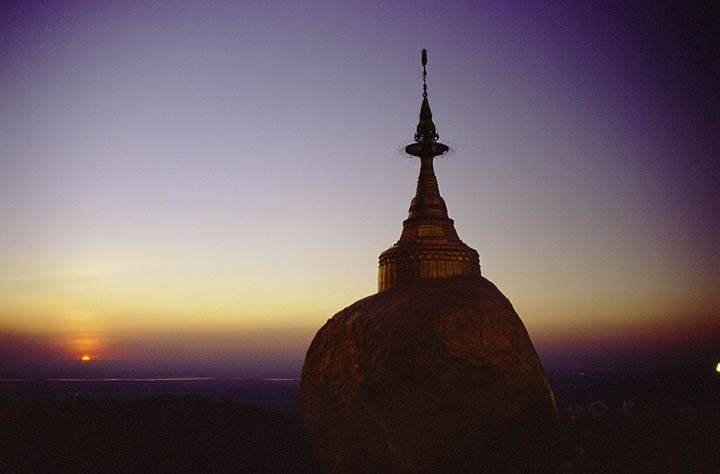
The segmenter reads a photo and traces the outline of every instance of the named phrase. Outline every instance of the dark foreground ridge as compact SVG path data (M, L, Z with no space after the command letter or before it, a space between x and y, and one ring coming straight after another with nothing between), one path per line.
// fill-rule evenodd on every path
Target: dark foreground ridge
M91 398L90 385L86 386L80 400L49 400L26 403L8 395L14 385L4 384L0 391L0 473L86 473L90 474L135 473L317 473L294 404L285 409L258 408L243 402L213 400L195 395L171 395L122 401ZM620 473L626 474L709 473L720 472L720 451L715 447L720 435L720 412L716 395L720 392L720 374L700 379L687 377L688 369L671 376L665 372L591 375L550 375L550 382L557 397L559 410L559 432L549 473L601 474ZM23 395L26 400L32 390L47 391L47 384L23 384ZM197 384L186 384L184 390L197 390ZM259 384L255 389L260 394L265 393Z
M130 402L103 400L68 401L39 406L17 406L0 410L0 473L156 473L315 473L311 455L306 445L297 412L263 409L237 402L211 400L193 395L176 396L167 395Z

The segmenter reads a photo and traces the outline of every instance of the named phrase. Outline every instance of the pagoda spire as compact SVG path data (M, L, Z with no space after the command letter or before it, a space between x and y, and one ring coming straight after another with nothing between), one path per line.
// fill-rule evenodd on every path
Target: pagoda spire
M434 172L433 159L437 156L445 154L449 149L447 145L438 142L439 136L435 125L432 119L432 114L428 100L427 85L427 51L423 48L422 53L423 79L423 89L419 120L414 137L415 142L407 146L405 150L408 154L420 158L421 164L415 197L412 201L409 214L410 218L425 217L437 217L448 218L445 202L440 195L436 176Z
M409 145L404 149L409 155L420 157L428 157L432 158L443 154L450 150L448 146L438 142L439 136L435 125L432 119L432 114L428 99L427 86L427 51L423 48L422 53L423 79L423 90L421 107L419 116L419 120L414 138L415 143Z

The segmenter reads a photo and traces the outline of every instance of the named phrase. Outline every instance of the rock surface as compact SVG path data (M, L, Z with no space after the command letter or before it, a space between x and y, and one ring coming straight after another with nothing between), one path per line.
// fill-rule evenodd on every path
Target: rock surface
M509 301L491 282L480 276L461 276L402 285L360 300L337 314L320 329L309 348L303 368L300 389L300 410L306 430L319 464L329 472L493 472L543 472L543 465L550 452L555 426L555 403L541 364L524 326Z

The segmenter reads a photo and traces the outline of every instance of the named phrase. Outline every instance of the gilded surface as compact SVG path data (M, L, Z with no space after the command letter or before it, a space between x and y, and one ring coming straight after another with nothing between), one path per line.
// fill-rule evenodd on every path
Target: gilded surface
M408 282L438 278L445 278L468 274L480 275L479 254L460 240L454 227L453 220L448 217L446 205L439 192L437 180L434 173L432 156L422 156L416 194L411 203L408 219L403 222L403 231L398 242L379 256L378 292L384 291L398 285Z

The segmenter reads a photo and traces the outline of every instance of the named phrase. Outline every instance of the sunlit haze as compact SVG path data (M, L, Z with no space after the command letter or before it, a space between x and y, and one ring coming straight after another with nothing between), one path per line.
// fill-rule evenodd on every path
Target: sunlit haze
M419 163L400 152L412 139L421 101L420 49L428 48L429 99L440 136L454 151L435 165L440 188L461 239L479 252L482 271L511 300L542 356L581 358L593 351L620 351L717 345L720 280L719 118L717 60L704 14L650 2L593 5L582 2L287 2L9 2L0 8L0 304L0 364L27 359L110 360L301 360L314 334L333 314L377 289L377 256L397 240L414 192Z

